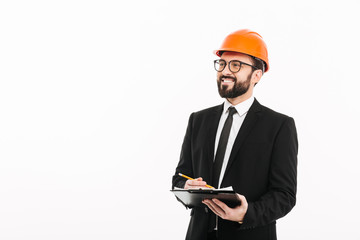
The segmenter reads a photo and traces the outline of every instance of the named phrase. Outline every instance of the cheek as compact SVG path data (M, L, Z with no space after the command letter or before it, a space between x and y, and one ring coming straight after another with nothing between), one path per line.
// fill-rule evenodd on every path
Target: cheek
M233 76L235 77L237 82L243 82L244 77L242 73L238 73Z
M236 74L235 75L236 78L238 82L246 82L249 78L249 73L241 72L241 71Z

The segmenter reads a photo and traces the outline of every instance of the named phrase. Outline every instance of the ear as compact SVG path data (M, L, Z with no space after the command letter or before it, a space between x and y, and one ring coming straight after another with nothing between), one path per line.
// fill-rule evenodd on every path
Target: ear
M260 70L255 70L252 75L251 82L253 84L257 84L260 80L262 76L262 71Z

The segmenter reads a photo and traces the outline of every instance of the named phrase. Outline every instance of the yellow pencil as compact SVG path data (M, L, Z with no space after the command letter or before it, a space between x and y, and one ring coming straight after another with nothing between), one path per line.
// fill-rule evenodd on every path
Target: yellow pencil
M179 175L190 180L196 180L192 178L185 175L181 173L178 173ZM204 185L209 188L215 188L209 185Z

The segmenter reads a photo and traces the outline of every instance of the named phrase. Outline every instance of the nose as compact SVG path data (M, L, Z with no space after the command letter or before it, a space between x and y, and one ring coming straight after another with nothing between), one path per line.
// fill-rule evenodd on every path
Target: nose
M227 64L222 72L223 75L228 75L226 76L232 75L232 72L230 70L230 66L231 65Z

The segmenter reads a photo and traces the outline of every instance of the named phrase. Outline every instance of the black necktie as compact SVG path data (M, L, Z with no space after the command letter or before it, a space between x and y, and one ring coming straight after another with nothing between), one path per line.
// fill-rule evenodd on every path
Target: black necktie
M213 164L212 186L216 188L218 188L220 174L223 163L225 153L229 136L233 120L233 115L237 112L235 108L233 107L229 107L228 112L228 116L223 127L220 137L214 163ZM216 216L215 214L211 212L209 218L210 216L209 223L209 227L208 231L213 231L217 224L216 223Z
M228 116L223 127L220 137L214 163L213 166L212 185L216 188L218 188L220 174L223 163L225 153L231 128L233 120L233 115L237 112L235 108L231 106L228 110Z

